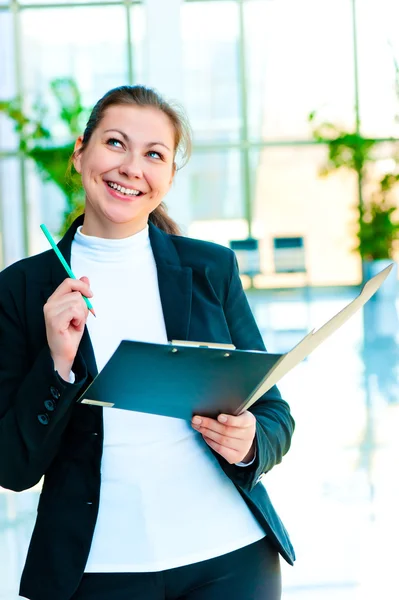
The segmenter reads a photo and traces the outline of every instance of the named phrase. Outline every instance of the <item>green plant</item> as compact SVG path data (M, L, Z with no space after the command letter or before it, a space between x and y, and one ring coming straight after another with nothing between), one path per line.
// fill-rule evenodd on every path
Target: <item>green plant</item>
M19 99L5 100L0 101L0 112L4 113L14 121L14 127L19 136L19 150L34 161L40 175L44 181L52 181L63 193L66 201L62 224L58 234L62 235L75 217L83 211L84 198L78 174L74 171L70 176L66 175L70 158L73 152L75 139L81 132L89 111L82 106L80 93L74 80L70 78L58 78L51 81L50 89L57 103L58 111L57 126L62 121L66 130L66 137L71 140L63 143L57 143L57 135L45 124L48 120L48 108L40 102L33 107L33 114L28 116L24 112Z
M372 180L372 167L377 161L376 151L378 144L377 139L364 137L359 133L346 131L329 122L323 122L316 124L316 113L312 112L309 116L309 121L313 126L313 138L318 142L327 144L328 150L328 158L326 163L320 170L321 176L327 176L338 169L345 168L355 172L358 178L362 196L359 200L356 207L358 216L357 221L358 226L357 233L358 245L353 249L358 251L363 261L392 258L395 245L399 237L399 221L396 215L397 207L394 189L399 181L398 161L395 153L390 157L393 161L395 166L392 172L386 174L373 185L369 185Z

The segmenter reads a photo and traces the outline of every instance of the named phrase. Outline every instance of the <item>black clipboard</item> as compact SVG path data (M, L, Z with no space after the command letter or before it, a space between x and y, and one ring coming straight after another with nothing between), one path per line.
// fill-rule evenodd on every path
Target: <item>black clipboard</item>
M238 414L247 409L284 376L356 313L377 291L395 266L391 264L365 283L359 295L331 319L316 331L312 330L291 350L284 354L271 354L267 352L236 350L234 346L203 342L176 341L169 344L155 344L123 340L106 365L77 401L83 403L131 410L190 420L194 414L215 417L221 413Z
M175 342L168 344L157 344L123 340L102 370L84 392L79 400L83 403L149 413L190 420L194 414L215 417L221 413L238 414L244 410L246 401L251 396L265 376L280 359L282 355L264 352L235 350L234 346L202 343L203 342Z

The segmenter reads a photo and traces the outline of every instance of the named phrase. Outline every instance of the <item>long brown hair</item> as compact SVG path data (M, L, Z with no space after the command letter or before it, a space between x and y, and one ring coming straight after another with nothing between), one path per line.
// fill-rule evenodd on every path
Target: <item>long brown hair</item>
M96 103L89 117L83 136L83 140L78 152L84 152L94 131L101 121L107 108L114 105L130 105L155 108L162 111L169 119L174 128L175 133L174 162L177 170L183 167L187 162L191 154L192 143L191 138L191 129L185 113L180 106L165 101L154 89L139 85L134 86L121 86L110 90ZM162 202L149 216L149 220L159 228L168 233L177 235L181 235L180 226L168 215L166 205ZM76 150L71 158L70 165L76 154ZM178 157L180 164L176 163Z

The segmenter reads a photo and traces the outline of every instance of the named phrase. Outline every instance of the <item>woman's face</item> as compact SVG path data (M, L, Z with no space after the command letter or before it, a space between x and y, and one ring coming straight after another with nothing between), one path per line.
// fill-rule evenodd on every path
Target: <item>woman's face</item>
M170 188L174 176L175 134L173 125L165 114L156 108L125 105L115 105L107 108L101 121L93 132L87 147L74 158L74 166L81 175L86 197L85 217L82 231L87 235L109 238L123 238L138 232L146 226L149 214L159 205ZM79 138L75 145L75 150L79 150L83 138Z

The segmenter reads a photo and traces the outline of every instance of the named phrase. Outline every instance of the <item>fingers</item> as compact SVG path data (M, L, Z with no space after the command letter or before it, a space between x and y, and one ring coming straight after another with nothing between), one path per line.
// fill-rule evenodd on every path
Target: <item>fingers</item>
M80 292L73 292L56 301L48 302L44 307L44 311L46 322L51 328L59 331L63 331L68 328L70 324L79 331L83 328L86 322L88 314L88 309L84 301Z
M246 439L247 437L251 437L256 426L256 420L253 414L248 411L246 411L239 416L227 415L219 415L217 420L208 417L194 416L192 420L192 426L198 431L207 435L208 435L209 430L226 437L240 439Z
M238 463L243 461L247 462L253 460L255 449L255 432L253 438L243 440L239 440L228 438L223 439L221 442L218 441L213 434L209 435L203 435L203 439L207 444L209 446L218 453L230 463Z
M218 416L218 421L227 425L231 427L245 428L253 426L253 425L256 420L253 414L249 411L245 411L238 416L232 415L228 415L222 414Z
M233 464L240 462L242 459L243 454L238 450L233 449L222 445L218 443L207 437L203 436L203 438L209 447L210 447L224 458L228 463Z
M89 280L86 276L80 279L66 278L58 287L48 299L44 307L44 314L48 323L54 322L54 319L58 319L58 326L64 329L66 323L69 322L80 331L82 320L86 321L88 314L87 306L83 299L83 295L87 297L92 297L93 295L89 285ZM69 321L66 320L69 316Z
M203 437L208 439L226 448L234 450L240 450L248 447L248 442L252 442L255 434L255 430L245 430L241 436L230 436L223 433L219 432L214 429L202 427L197 425L193 424L193 428L203 435Z
M48 323L52 323L56 320L62 329L65 321L71 322L74 318L78 323L82 319L86 320L88 312L87 306L83 299L82 292L79 290L70 291L71 283L76 280L65 280L50 297L44 307L44 314ZM80 281L81 285L88 285Z
M208 419L196 417L192 421L192 427L199 432L204 435L209 436L218 441L222 441L222 438L236 439L240 440L244 437L246 432L243 432L242 430L223 425L212 419ZM201 420L201 423L197 423L196 420Z
M70 292L61 296L51 296L44 307L45 312L54 316L60 314L65 311L65 309L76 307L77 308L85 306L87 307L83 299L82 294L78 291L73 291L75 292Z
M90 287L90 283L88 277L83 277L80 279L66 278L57 288L49 299L57 299L63 296L72 292L78 292L82 295L88 297L92 297L93 293Z
M193 417L192 422L193 428L200 433L205 441L211 448L217 452L231 464L242 461L244 457L247 457L253 446L256 430L256 420L253 414L247 411L240 416L224 415L219 415L218 420L210 418L197 416ZM220 419L225 422L220 423Z
M202 435L206 441L211 441L220 446L227 449L238 451L240 451L243 440L235 438L231 438L220 435L211 430L201 431Z
M63 281L49 298L43 308L45 321L47 340L51 355L57 368L61 365L61 371L68 376L68 370L72 364L77 352L85 327L89 312L83 296L89 297L93 296L87 277L83 277L79 280L68 278Z

